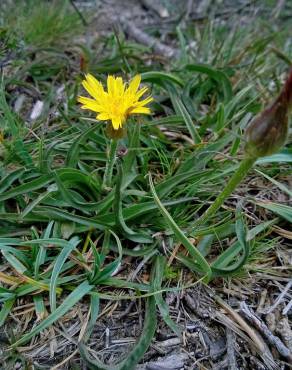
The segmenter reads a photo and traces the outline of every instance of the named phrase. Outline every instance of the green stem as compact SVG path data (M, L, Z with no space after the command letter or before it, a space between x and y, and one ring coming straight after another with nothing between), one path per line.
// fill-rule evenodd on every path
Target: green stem
M209 207L195 223L194 226L196 227L201 225L205 223L209 218L215 214L217 210L221 207L225 200L234 190L237 186L244 178L252 167L256 160L256 158L245 158L240 164L240 165L229 181L224 189L216 199L213 204Z
M116 157L116 153L118 144L118 140L112 139L111 139L108 152L108 156L105 171L103 181L103 189L106 189L111 188L112 181L112 177L113 169L115 163Z

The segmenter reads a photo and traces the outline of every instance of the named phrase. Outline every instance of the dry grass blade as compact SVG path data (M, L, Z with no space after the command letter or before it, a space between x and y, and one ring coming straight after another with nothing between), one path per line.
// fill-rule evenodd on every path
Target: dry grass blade
M259 352L265 363L270 369L276 369L278 368L268 347L261 336L250 326L248 324L240 315L229 306L226 302L216 295L213 295L214 300L226 311L239 326L249 337L252 341L255 347Z

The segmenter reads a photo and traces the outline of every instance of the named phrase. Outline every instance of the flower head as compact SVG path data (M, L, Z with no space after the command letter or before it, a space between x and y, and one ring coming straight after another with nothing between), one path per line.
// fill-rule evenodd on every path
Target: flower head
M88 109L98 113L96 117L99 120L110 120L114 130L120 129L130 114L151 114L150 109L146 105L154 99L150 96L145 99L140 101L139 99L147 92L148 88L144 87L138 90L141 80L141 76L136 74L127 87L121 77L108 76L107 81L107 91L105 91L101 83L94 78L91 74L87 74L82 82L82 84L85 89L93 98L93 99L81 96L78 97L78 101L82 104L81 109Z
M245 133L245 141L246 139L245 151L248 156L256 158L270 155L278 151L284 144L288 136L288 132L289 112L292 108L292 68L285 84L276 100L269 106L258 116L249 123Z

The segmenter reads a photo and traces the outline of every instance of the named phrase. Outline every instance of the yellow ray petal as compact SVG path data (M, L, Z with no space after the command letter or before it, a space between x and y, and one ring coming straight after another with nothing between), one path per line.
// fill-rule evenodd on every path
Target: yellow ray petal
M118 128L122 126L122 122L120 117L112 117L112 125L115 130L120 129Z
M108 113L103 112L99 114L98 114L96 118L100 120L106 120L110 119L110 115L109 117Z
M119 78L116 78L115 91L116 94L120 96L122 96L124 93L124 86L123 81L121 77L117 77Z
M93 111L98 112L100 111L102 107L96 102L96 100L81 96L79 96L77 100L82 104L84 104L80 107L83 109L88 109Z
M92 87L88 82L87 80L83 80L82 83L82 84L84 88L89 94L90 95L95 98L96 95L97 97L97 95L95 91Z
M115 92L115 88L116 82L115 78L113 76L109 75L107 79L107 90L109 95L114 96Z
M88 74L86 75L86 79L82 81L82 84L88 93L98 101L101 99L104 93L104 90L102 86L92 75Z
M151 110L150 109L146 107L140 107L142 106L138 107L137 107L131 110L130 113L131 114L151 114Z
M103 86L102 85L93 75L89 74L87 74L86 77L87 81L92 88L98 92L96 93L100 93L104 92Z
M150 96L145 99L141 101L139 101L134 105L137 106L143 106L153 101L153 98Z
M137 100L138 99L148 91L148 87L144 87L138 91L135 96L136 96Z
M128 88L128 92L131 94L135 94L136 93L141 81L141 75L136 75L131 81Z

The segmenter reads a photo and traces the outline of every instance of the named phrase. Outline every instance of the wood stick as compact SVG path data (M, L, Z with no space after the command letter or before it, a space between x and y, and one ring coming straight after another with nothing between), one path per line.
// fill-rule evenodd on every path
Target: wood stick
M292 354L290 350L286 347L280 339L280 338L276 336L271 332L267 326L253 311L245 302L241 302L240 307L240 309L243 315L266 337L269 343L275 347L280 354L291 362L292 362Z

